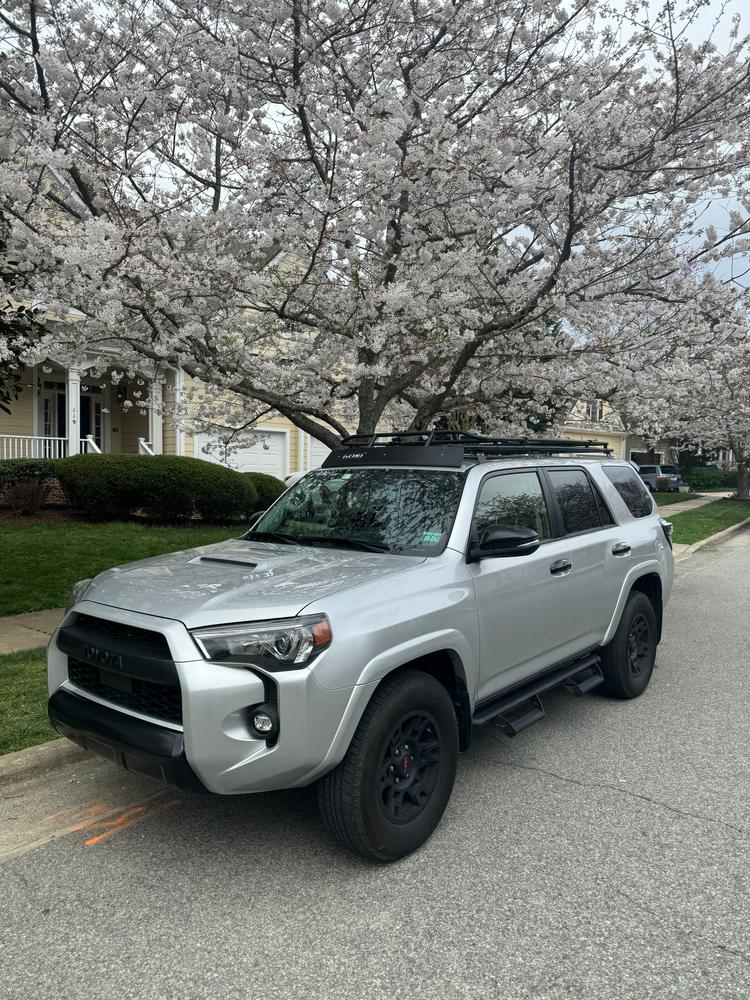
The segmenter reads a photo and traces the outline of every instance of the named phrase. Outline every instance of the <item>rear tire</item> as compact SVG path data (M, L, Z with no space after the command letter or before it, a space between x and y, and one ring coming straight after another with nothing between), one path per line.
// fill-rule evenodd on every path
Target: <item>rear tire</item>
M634 590L628 598L617 630L612 640L602 651L602 668L604 682L601 688L607 694L624 699L630 699L639 696L647 687L653 671L657 642L657 622L654 608L646 595Z
M458 751L458 726L452 701L444 686L428 674L409 670L384 681L374 694L363 715L344 760L318 783L318 802L325 823L341 846L372 860L390 862L409 854L425 842L437 826L449 801L455 779Z

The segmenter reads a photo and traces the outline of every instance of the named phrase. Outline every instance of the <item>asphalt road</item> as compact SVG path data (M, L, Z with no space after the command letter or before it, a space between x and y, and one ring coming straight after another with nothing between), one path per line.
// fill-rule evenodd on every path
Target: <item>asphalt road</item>
M546 699L548 719L512 740L488 726L461 760L454 796L440 829L423 849L398 864L379 868L339 853L320 826L312 791L230 799L191 798L147 787L118 772L118 813L85 802L110 775L109 765L80 762L75 783L59 768L45 777L50 801L65 800L66 784L86 792L73 799L84 818L70 833L8 857L0 869L0 997L6 1000L88 998L210 1000L221 998L516 1000L520 998L746 1000L750 995L749 723L750 530L681 563L656 671L648 692L632 704L557 694Z

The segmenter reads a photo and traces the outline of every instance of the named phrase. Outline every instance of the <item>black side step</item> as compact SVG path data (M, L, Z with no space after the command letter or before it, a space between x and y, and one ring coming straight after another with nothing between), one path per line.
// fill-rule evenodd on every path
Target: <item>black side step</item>
M512 737L545 717L545 711L539 696L533 696L519 705L505 710L497 715L498 722L503 731L507 736Z
M577 697L584 695L597 686L602 683L604 679L600 663L597 657L597 661L589 666L584 667L575 674L563 682L562 686L573 695Z
M513 736L546 716L539 695L561 685L576 695L581 695L603 681L599 655L591 654L581 659L558 668L551 672L535 679L512 691L500 695L477 706L472 717L473 724L482 726L498 716L502 730L509 736Z

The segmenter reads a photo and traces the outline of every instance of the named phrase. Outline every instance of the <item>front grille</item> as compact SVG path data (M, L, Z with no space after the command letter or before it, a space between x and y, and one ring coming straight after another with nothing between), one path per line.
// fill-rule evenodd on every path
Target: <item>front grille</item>
M182 723L181 689L177 686L155 682L116 673L81 661L69 656L68 663L69 680L78 687L108 701L140 713L175 723Z
M79 626L85 626L89 634L94 635L94 639L106 645L108 640L118 640L127 642L129 648L159 659L171 659L171 653L166 637L162 634L141 628L83 614L78 614L75 624Z

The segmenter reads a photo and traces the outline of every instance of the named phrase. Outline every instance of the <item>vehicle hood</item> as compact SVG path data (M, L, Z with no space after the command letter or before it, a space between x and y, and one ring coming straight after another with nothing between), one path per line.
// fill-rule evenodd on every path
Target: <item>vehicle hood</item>
M113 568L97 576L86 591L85 601L181 621L189 627L296 616L309 603L345 589L396 573L421 561L422 557L362 552L340 549L233 540L160 556Z

